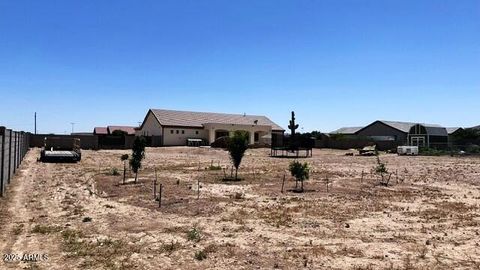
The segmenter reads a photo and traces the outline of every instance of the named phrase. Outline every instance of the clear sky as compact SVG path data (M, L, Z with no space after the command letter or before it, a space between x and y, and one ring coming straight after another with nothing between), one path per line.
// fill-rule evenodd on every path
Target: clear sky
M20 130L32 131L34 111L38 112L38 132L71 132L71 122L75 122L75 131L92 131L94 126L117 125L138 125L150 108L256 114L266 115L286 128L291 110L296 110L298 123L306 130L331 131L343 126L361 126L379 119L435 123L447 126L472 126L480 124L480 0L265 0L211 1L207 0L135 1L46 1L0 0L0 124Z

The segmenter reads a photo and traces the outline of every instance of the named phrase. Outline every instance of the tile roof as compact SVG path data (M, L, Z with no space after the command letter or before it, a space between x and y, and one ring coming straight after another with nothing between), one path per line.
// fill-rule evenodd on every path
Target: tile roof
M108 134L108 130L107 127L95 127L94 130L94 134L106 135Z
M279 131L285 130L265 116L252 115L232 114L219 113L201 112L179 111L174 110L152 109L151 110L162 126L174 126L197 127L201 128L206 123L228 124L247 125L265 125L272 126L272 130Z

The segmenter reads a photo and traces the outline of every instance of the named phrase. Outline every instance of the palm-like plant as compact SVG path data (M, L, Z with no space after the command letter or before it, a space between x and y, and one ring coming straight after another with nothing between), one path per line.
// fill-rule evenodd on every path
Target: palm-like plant
M235 180L239 179L238 178L238 170L245 152L248 148L248 133L244 131L235 131L232 137L229 138L227 144L227 149L230 155L233 165L235 168Z

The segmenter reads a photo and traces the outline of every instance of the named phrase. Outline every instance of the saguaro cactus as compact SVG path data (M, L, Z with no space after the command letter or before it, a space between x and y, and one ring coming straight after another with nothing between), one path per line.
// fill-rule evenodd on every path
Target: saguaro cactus
M295 130L298 129L299 125L297 124L295 124L295 113L293 110L291 113L291 118L290 123L288 127L290 129L291 133L290 137L291 143L290 143L292 148L295 147Z

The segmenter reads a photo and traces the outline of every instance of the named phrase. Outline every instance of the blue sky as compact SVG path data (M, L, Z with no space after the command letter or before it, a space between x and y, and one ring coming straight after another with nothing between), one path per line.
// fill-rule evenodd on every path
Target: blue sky
M357 126L367 124L377 119L436 123L448 126L471 126L480 124L480 1L459 0L332 0L284 1L280 0L244 1L173 0L169 1L10 1L0 0L0 124L20 130L32 131L34 111L38 112L38 132L70 133L71 122L75 122L75 131L91 131L95 125L135 125L144 118L148 108L158 108L236 113L264 114L286 128L291 109L297 112L297 120L304 131L313 130L330 131L343 126Z

